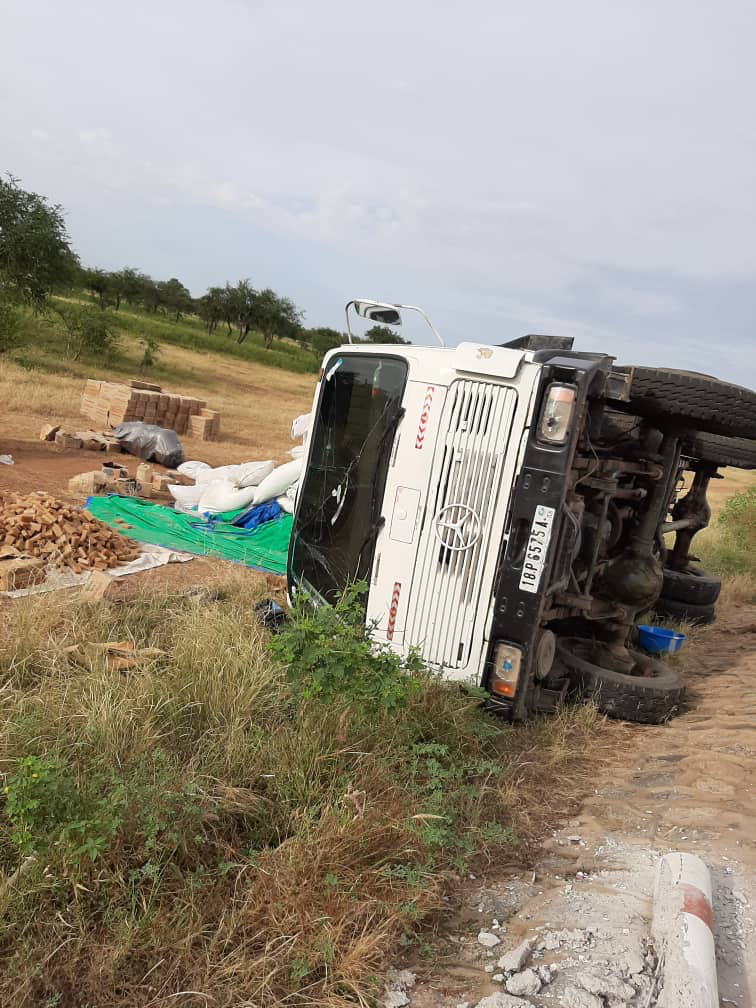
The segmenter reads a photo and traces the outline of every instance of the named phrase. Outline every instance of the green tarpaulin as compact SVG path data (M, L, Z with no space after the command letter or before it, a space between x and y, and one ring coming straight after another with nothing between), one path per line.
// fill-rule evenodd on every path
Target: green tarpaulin
M136 498L106 496L89 498L86 507L90 514L122 534L137 541L188 552L203 556L216 556L278 574L285 573L288 548L292 524L292 515L285 514L250 531L234 527L231 523L242 511L238 511L217 515L210 524L200 517L183 514L166 507Z

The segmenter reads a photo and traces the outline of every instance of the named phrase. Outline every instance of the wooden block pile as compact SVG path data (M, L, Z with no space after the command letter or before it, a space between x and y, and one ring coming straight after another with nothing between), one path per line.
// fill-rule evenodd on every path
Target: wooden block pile
M86 384L81 403L81 412L91 419L99 429L114 427L123 422L138 420L175 430L179 434L191 433L195 436L210 438L217 435L219 428L219 414L215 411L207 410L205 401L192 397L163 391L160 387L136 380L127 385L89 379ZM194 427L189 426L194 417L198 421Z
M60 424L54 425L45 424L41 429L39 436L40 440L54 443L56 449L60 451L85 449L91 451L117 451L121 450L119 441L109 433L104 434L91 430L77 431L72 434L62 430Z
M140 554L138 545L82 511L42 492L36 492L28 495L5 493L0 495L0 544L15 548L27 556L41 559L49 566L70 568L77 573L87 570L104 570L134 559Z
M202 408L198 415L189 416L188 431L190 435L208 441L217 439L219 435L220 425L220 415L218 411Z

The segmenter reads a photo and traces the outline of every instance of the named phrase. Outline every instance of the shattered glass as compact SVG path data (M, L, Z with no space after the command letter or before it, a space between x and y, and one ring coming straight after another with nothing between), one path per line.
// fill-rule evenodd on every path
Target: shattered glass
M298 582L327 601L335 601L349 582L369 579L376 538L384 522L380 512L394 436L404 414L401 404L408 371L407 362L398 358L373 355L342 354L325 375L311 437L313 442L310 461L301 490L296 523L293 530L290 570L295 586Z

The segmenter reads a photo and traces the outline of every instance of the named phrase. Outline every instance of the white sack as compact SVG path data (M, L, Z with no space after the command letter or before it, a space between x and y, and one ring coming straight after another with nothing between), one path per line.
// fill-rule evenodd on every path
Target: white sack
M284 513L292 514L294 510L294 502L287 495L283 495L275 499Z
M198 472L195 478L197 485L207 485L212 482L216 481L233 480L236 478L238 466L234 465L228 465L220 467L204 469Z
M183 510L196 507L202 494L204 487L198 485L190 486L186 486L178 484L168 484L168 490L176 502L181 505Z
M291 440L297 440L301 438L306 438L312 423L312 413L308 413L297 417L292 423L291 432Z
M274 462L271 460L261 462L250 462L241 464L237 467L238 471L236 481L239 487L243 487L258 486L267 476L271 474L274 468Z
M202 488L203 492L198 504L198 512L202 514L207 512L214 513L229 511L246 507L252 502L256 492L255 487L243 488L237 487L235 483L228 480L215 480L207 486Z
M304 445L298 445L290 449L288 453L291 457L296 459L303 457L306 449Z
M258 487L254 497L254 504L264 503L283 495L291 485L299 479L303 466L303 459L296 459L275 468L262 482Z
M176 471L181 474L196 481L199 473L211 469L210 465L207 463L199 461L187 461L178 466Z

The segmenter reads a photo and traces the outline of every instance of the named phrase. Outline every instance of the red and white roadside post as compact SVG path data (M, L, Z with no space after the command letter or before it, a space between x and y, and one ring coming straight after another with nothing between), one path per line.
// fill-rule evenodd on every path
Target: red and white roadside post
M718 1008L719 1004L713 926L711 878L707 866L694 854L675 852L663 856L659 862L655 881L652 931L658 956L662 959L661 974L662 985L657 1002L658 1008Z

